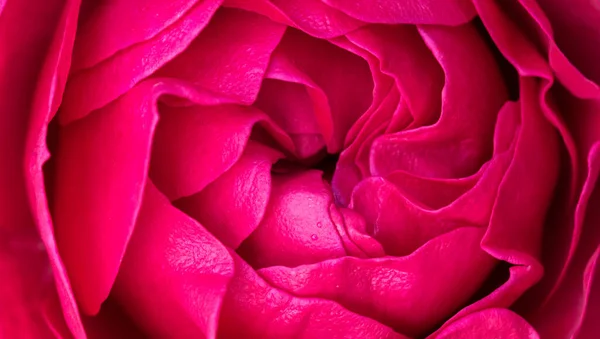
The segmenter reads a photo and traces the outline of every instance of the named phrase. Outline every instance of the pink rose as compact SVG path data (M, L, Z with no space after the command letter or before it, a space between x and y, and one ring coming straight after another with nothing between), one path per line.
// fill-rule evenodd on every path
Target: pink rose
M595 338L600 332L600 185L600 7L597 0L209 0L43 0L0 0L0 275L0 337L5 338L546 338Z

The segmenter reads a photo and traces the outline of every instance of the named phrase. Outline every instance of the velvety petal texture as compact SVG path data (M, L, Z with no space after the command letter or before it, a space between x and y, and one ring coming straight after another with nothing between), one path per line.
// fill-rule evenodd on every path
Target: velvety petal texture
M581 0L372 0L176 0L172 1L0 0L0 337L13 338L349 338L364 339L453 338L584 339L598 337L600 304L600 186L600 48L600 2Z
M224 246L198 223L172 206L167 198L148 181L135 231L120 271L116 288L116 294L126 310L149 333L164 337L199 337L214 338L217 330L218 316L227 286L234 273L233 260Z

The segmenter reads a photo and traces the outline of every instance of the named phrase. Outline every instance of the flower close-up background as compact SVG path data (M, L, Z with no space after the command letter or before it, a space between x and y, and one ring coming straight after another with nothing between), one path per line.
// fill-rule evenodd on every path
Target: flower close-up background
M0 0L0 338L501 338L584 339L600 337L600 121L600 5L591 0Z

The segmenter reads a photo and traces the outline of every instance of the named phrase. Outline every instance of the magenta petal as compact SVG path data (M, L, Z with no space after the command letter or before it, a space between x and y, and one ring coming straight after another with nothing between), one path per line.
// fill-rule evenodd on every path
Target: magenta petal
M142 80L147 77L184 50L209 21L220 4L222 0L205 0L194 6L179 19L155 36L149 39L132 45L128 48L113 55L89 69L81 70L70 75L59 114L59 121L63 125L83 117L93 111L106 105L125 93ZM135 13L127 13L131 16L135 16Z
M45 248L36 231L33 227L28 227L19 232L7 231L3 226L0 230L0 275L2 279L0 283L0 304L2 308L0 315L0 335L4 338L54 338L53 334L69 335L58 298L51 268ZM82 335L81 331L78 335Z
M572 208L575 204L585 172L580 160L582 156L574 136L579 137L587 133L579 133L577 128L572 129L562 120L573 117L575 121L579 120L580 114L573 114L559 115L555 108L556 98L550 95L558 92L549 92L555 77L547 62L537 47L523 34L520 26L513 21L511 17L504 12L496 1L474 1L481 19L495 44L505 57L516 69L521 76L526 77L542 78L542 95L540 102L543 114L559 133L568 152L568 159L570 163L566 188L557 192L560 199L554 207L546 226L554 231L545 233L545 260L550 264L545 266L544 279L534 289L537 294L533 299L545 298L550 290L554 289L558 280L564 275L570 254L577 242L577 232L572 221ZM568 112L581 110L579 105L572 105L572 100L568 100L564 108ZM584 118L580 123L588 128L595 125ZM530 299L522 303L528 307L535 302ZM562 207L565 211L556 212ZM596 116L596 114L591 114L586 117ZM562 103L562 99L557 102Z
M575 187L578 183L579 169L577 147L569 130L560 115L555 111L548 98L548 92L554 81L554 76L548 64L533 43L521 32L521 28L502 10L497 2L484 0L475 0L474 3L484 26L495 44L503 55L512 65L516 69L520 76L531 76L545 80L543 108L544 114L559 132L568 151L571 163L572 173L570 192L573 196L566 199L574 199ZM573 202L565 202L569 204Z
M332 118L317 116L317 121L322 122L331 119L334 134L330 135L325 135L328 153L336 153L342 149L347 132L358 118L369 108L373 99L373 80L367 63L359 57L340 48L329 42L310 37L296 30L288 29L277 49L296 65L294 66L307 76L326 94ZM328 114L323 109L314 112L319 115ZM325 126L321 122L320 126Z
M496 191L512 158L512 150L506 150L497 155L474 176L460 181L434 181L413 177L403 178L401 172L390 175L389 180L381 178L370 178L363 181L356 186L353 192L350 206L365 217L367 224L367 232L380 242L384 247L387 253L391 255L405 255L410 253L432 238L461 226L467 225L484 227L488 224L494 202L496 198ZM454 200L438 209L429 209L418 201L411 200L410 191L406 192L408 183L406 179L415 180L420 183L420 188L436 190L441 195L453 195ZM461 182L475 181L474 185L460 188ZM458 184L460 189L467 190L463 192L455 192L454 184Z
M345 206L348 205L353 188L364 178L370 176L369 155L372 142L384 132L396 115L404 115L406 118L406 126L409 120L409 113L406 105L402 103L399 104L400 96L396 87L392 87L388 94L380 105L372 110L367 111L353 127L361 126L354 139L349 146L344 149L340 155L332 180L332 187L337 203Z
M405 0L400 3L395 0L360 0L356 1L336 0L320 0L353 17L366 22L378 23L401 24L427 24L450 25L460 25L468 22L477 14L470 1L462 0Z
M433 339L468 339L491 338L531 339L538 339L540 338L535 329L517 314L507 309L492 308L468 315L454 322L446 328L440 333L430 338Z
M434 125L382 136L374 142L371 152L371 170L374 175L386 175L397 170L403 170L419 176L441 178L454 178L474 174L489 155L490 147L489 136L493 131L498 112L508 97L505 85L493 56L484 42L472 25L465 25L460 27L446 28L428 26L420 27L419 31L445 72L445 85L442 93L443 105L439 121Z
M576 96L587 98L600 96L600 67L594 62L600 55L600 50L596 44L589 44L588 41L600 41L600 35L597 28L600 20L600 5L591 1L575 0L567 5L553 0L542 0L537 2L527 1L519 1L522 5L543 32L545 36L549 62L559 80ZM585 45L591 45L587 48L583 49Z
M444 74L440 66L426 45L414 26L368 26L348 34L348 39L354 43L369 51L379 59L381 71L394 79L402 97L406 101L415 121L412 127L418 127L425 124L431 124L439 114L441 103L441 94L444 83Z
M77 14L80 9L80 2L76 0L64 2L63 6L59 6L52 1L33 5L27 1L12 2L0 16L0 24L26 20L37 23L18 30L8 28L17 38L9 44L4 55L14 55L7 59L0 57L0 73L4 74L0 79L0 93L10 94L11 99L3 101L3 114L1 114L0 133L8 146L14 149L15 141L11 138L26 129L14 128L20 124L13 119L28 119L29 123L24 151L25 157L24 161L12 160L9 154L22 154L4 151L5 144L0 141L0 153L5 154L0 171L0 185L3 189L0 194L7 192L12 203L20 201L20 192L26 191L11 185L21 185L21 180L15 180L5 174L2 170L11 170L11 164L21 171L24 164L26 188L29 200L29 212L21 215L22 209L10 204L4 205L4 196L0 195L1 206L12 206L0 212L0 224L4 227L8 225L22 227L30 223L11 219L15 216L31 214L49 258L49 263L54 275L55 286L52 292L58 300L48 304L49 310L47 322L55 331L55 336L68 336L69 330L76 339L85 338L85 334L73 292L63 263L58 252L44 185L43 165L50 155L45 145L48 125L55 113L60 102L70 64L70 57L77 26ZM48 49L46 58L39 74L35 75L37 82L30 76L39 69L31 64L21 66L17 59L37 62L37 58L22 57L30 53L41 57L45 55L32 45L42 38L39 48ZM22 81L28 85L37 84L36 93L34 99L18 94ZM11 103L24 104L32 109L28 117L25 108L18 108L12 113ZM10 41L12 34L4 35L4 25L0 29L0 46L4 46L6 36ZM22 333L6 335L12 337L27 336ZM22 16L27 19L15 19L14 14ZM56 24L56 32L47 24ZM62 14L54 12L62 7ZM18 52L21 48L25 48L26 53ZM5 60L9 62L6 69L4 64ZM50 46L44 46L45 42L50 42ZM17 206L28 206L24 202ZM22 266L32 269L30 264ZM33 335L35 339L44 335ZM1 128L8 127L8 133ZM9 118L8 123L1 118ZM1 290L12 291L8 287ZM10 91L4 87L10 85ZM12 319L11 323L20 323ZM49 37L54 32L54 38ZM64 328L65 321L68 328Z
M374 259L362 259L347 257L325 261L317 264L301 266L294 268L280 266L261 269L260 274L274 286L297 296L309 298L324 298L333 300L350 310L377 320L409 335L418 335L429 329L466 301L481 284L496 262L480 248L479 243L485 230L479 228L465 227L450 232L432 240L411 255L404 257L389 257Z
M600 290L599 286L600 276L600 246L599 246L588 262L584 274L584 287L586 298L586 308L584 317L578 331L578 338L592 338L600 332L600 327L597 321L597 315L600 314Z
M317 298L309 298L297 297L273 287L261 278L249 265L233 254L235 265L235 276L231 281L223 303L219 326L219 338L262 338L266 339L293 338L309 339L313 338L356 339L376 338L381 339L408 339L408 338L373 320L349 311L334 302Z
M286 175L275 175L272 179L271 197L265 215L261 224L240 247L238 253L254 267L263 267L275 265L293 266L318 262L322 260L344 256L346 253L337 230L337 225L330 219L329 208L333 201L330 190L319 171L307 171L301 173Z
M324 139L317 121L314 109L316 108L311 97L311 92L315 93L315 89L309 89L297 83L270 79L264 79L257 101L255 105L272 118L284 131L288 133L294 142L296 150L295 156L302 160L316 156L324 152L325 144ZM322 98L326 100L323 94Z
M269 0L255 0L251 1L245 0L225 0L222 7L241 9L247 11L256 13L266 17L270 19L275 22L281 23L288 26L294 26L294 24L289 17L285 14L276 6Z
M596 41L600 41L600 32L597 28L600 21L600 6L597 2L584 0L575 0L565 3L559 0L539 0L537 2L549 19L552 24L556 41L558 45L575 65L577 69L581 71L598 84L600 84L600 69L597 62L600 52L600 45L589 42Z
M351 17L346 14L328 6L319 0L269 0L290 18L297 28L307 33L320 38L331 38L337 36L343 35L365 24L364 23Z
M592 280L594 276L594 271L598 266L600 235L600 214L597 207L600 202L600 191L597 184L600 171L600 142L592 146L588 159L588 175L584 184L581 196L576 207L576 216L575 223L580 232L577 236L576 246L571 254L569 267L567 266L562 279L554 292L544 305L532 313L531 320L543 337L554 338L570 337L577 333L585 317L597 318L597 314L590 313L586 315L586 307L595 293L592 287L597 288L597 282ZM598 307L594 303L588 307Z
M85 68L89 68L108 58L117 52L137 43L150 39L174 23L188 11L194 5L205 0L178 0L166 2L154 0L145 0L134 2L123 0L116 0L90 5L91 15L83 18L82 23L78 29L73 56L72 72ZM135 25L131 25L130 18L135 13Z
M161 118L157 128L151 159L150 176L158 188L171 200L175 200L179 198L199 192L235 164L242 154L255 124L259 123L287 148L292 148L290 139L269 120L265 114L255 108L235 105L217 105L213 106L162 107Z
M559 148L558 140L553 127L545 118L539 105L540 86L533 80L529 78L522 78L520 82L521 92L521 118L522 122L513 160L498 190L498 195L490 222L490 226L482 243L483 247L496 258L502 259L518 265L526 265L533 258L539 256L541 237L547 210L552 198L559 168ZM523 256L522 262L519 256ZM518 195L513 194L518 191Z
M282 155L273 150L254 142L250 141L243 154L236 164L221 176L197 194L176 201L176 206L198 221L207 228L207 230L226 246L235 249L256 229L262 219L269 200L271 189L271 165Z
M57 241L61 255L65 262L77 298L85 313L95 314L108 295L115 278L139 209L149 163L151 142L158 117L152 92L145 86L139 86L117 101L87 117L62 129L56 157L56 176L54 202L53 207Z
M115 287L117 297L137 323L154 336L190 338L196 337L215 338L221 304L229 282L234 272L234 262L225 247L198 223L171 205L167 199L149 181L145 189L143 201L135 231L123 262Z
M206 28L190 46L180 55L174 59L157 72L158 76L174 77L231 97L244 104L251 104L255 100L268 65L271 54L279 42L285 30L285 26L271 21L267 18L250 12L236 9L220 9Z

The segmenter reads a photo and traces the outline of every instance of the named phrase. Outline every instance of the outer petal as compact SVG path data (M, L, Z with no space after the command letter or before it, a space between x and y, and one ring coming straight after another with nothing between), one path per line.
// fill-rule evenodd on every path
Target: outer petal
M586 269L584 273L584 288L586 295L586 312L578 332L577 338L583 339L594 338L600 330L597 320L597 316L600 311L600 297L599 292L600 266L599 262L600 254L600 247L598 247L586 266Z
M553 289L564 274L569 258L569 254L576 245L576 241L574 237L574 226L571 213L580 190L582 170L578 148L572 132L557 111L555 106L556 92L550 92L550 88L554 82L554 76L544 56L540 54L538 47L524 35L519 23L502 11L499 3L491 1L474 1L481 18L495 44L501 52L514 67L522 77L533 77L542 79L541 84L541 95L539 103L543 114L559 133L568 153L567 163L563 165L566 174L562 179L556 194L557 199L550 209L550 214L545 227L554 231L545 232L543 242L544 246L542 259L545 267L544 279L535 286L521 304L527 308L535 308L540 302ZM508 286L514 283L521 285L517 280L517 276L512 276ZM531 282L523 281L526 286ZM527 287L522 285L521 291Z
M101 108L125 93L142 80L154 72L178 54L182 52L208 23L213 14L221 3L221 0L207 0L197 3L179 19L159 33L149 39L132 45L128 48L113 55L92 67L88 69L83 69L70 75L59 114L59 121L63 125L83 117L95 110ZM138 7L132 5L129 9L137 11ZM135 13L120 13L134 17Z
M575 95L582 98L600 97L600 67L594 62L600 55L600 48L591 41L600 41L600 35L598 31L600 15L600 5L594 0L585 2L580 0L574 1L567 6L554 0L533 1L529 0L519 0L520 4L534 22L532 26L541 31L550 64L560 82ZM590 48L581 49L589 44Z
M0 295L2 307L0 337L40 338L72 335L79 339L85 336L75 301L62 263L57 252L43 185L42 163L49 157L45 147L46 127L64 84L59 79L64 78L69 64L69 57L73 42L80 1L47 1L40 3L10 0L0 2L0 99L3 111L0 115L0 152L2 159L0 170L0 214L1 267L3 280Z
M155 126L158 118L152 94L143 85L107 107L60 131L59 147L56 156L56 178L53 210L58 244L73 284L74 291L85 313L92 314L97 313L102 302L108 295L133 228L138 211L148 169L151 144Z
M541 0L537 1L548 17L554 30L554 36L558 45L575 65L581 71L598 84L600 84L600 68L596 62L600 54L600 46L589 42L596 41L600 41L600 32L598 29L598 22L600 22L600 5L597 1L575 0L568 3L561 2L560 0Z
M379 339L408 339L389 328L373 320L351 312L334 302L315 298L302 298L273 287L263 280L250 266L234 255L235 269L235 275L231 282L223 303L219 327L219 338L263 338L267 339L292 338Z
M576 249L572 255L571 261L564 278L550 299L530 316L531 320L544 338L561 338L574 336L579 331L585 318L597 316L597 314L590 313L586 314L586 310L590 304L588 312L594 312L596 305L592 303L592 295L596 292L591 288L597 288L597 282L593 282L594 272L597 266L600 242L600 229L598 225L600 218L597 207L600 202L600 192L597 185L600 168L600 144L597 143L593 148L588 159L589 176L586 180L581 197L577 205L576 217L576 223L582 223L581 238Z
M86 17L83 10L82 23L78 29L75 47L73 54L73 60L72 71L78 71L82 69L89 68L110 57L116 53L133 45L151 39L172 25L195 5L205 0L178 0L166 2L154 0L145 0L134 2L123 0L111 0L89 5L84 9L91 13ZM130 20L132 13L136 14L135 25L131 24Z
M471 227L465 227L453 231L432 240L411 255L397 258L389 257L365 260L349 257L330 260L317 264L290 268L278 266L261 269L260 274L273 285L296 296L332 299L352 311L368 316L409 335L421 335L465 302L479 287L496 262L478 246L484 230Z
M0 234L0 274L2 278L0 285L0 325L0 335L7 338L51 338L53 334L64 335L69 335L58 298L46 252L44 246L34 228L29 228L18 233L2 230ZM81 323L75 323L78 327L81 331ZM78 334L84 336L83 331Z
M551 124L544 117L539 106L541 85L531 78L522 78L520 83L521 87L521 124L513 158L499 187L488 229L481 243L482 248L493 257L507 262L513 265L509 270L510 275L507 281L493 292L465 308L455 315L442 329L454 320L477 311L492 307L509 307L543 276L543 268L540 262L542 235L546 219L546 214L552 198L558 172L558 146L557 137Z
M149 181L145 190L143 203L136 226L136 231L127 250L115 287L117 297L137 323L153 336L190 338L194 337L215 338L221 304L234 268L232 259L225 247L199 224L172 206L166 197L161 194Z

